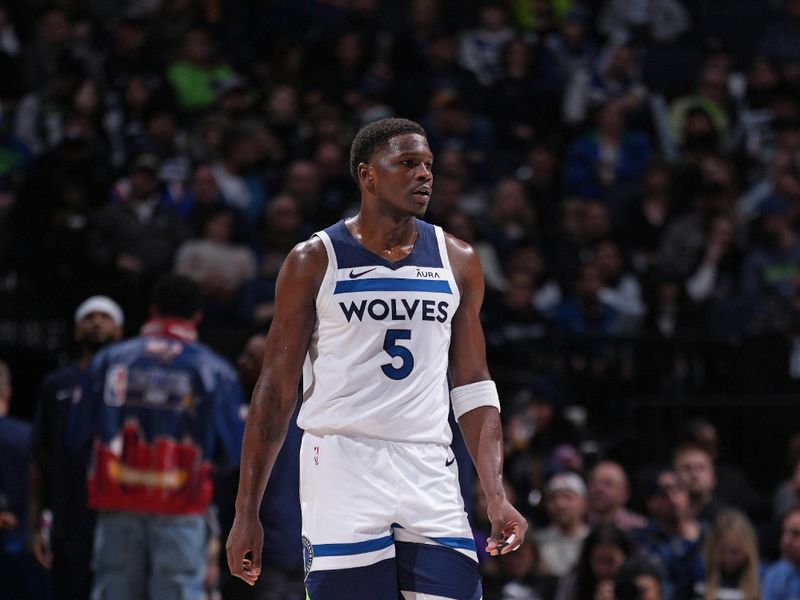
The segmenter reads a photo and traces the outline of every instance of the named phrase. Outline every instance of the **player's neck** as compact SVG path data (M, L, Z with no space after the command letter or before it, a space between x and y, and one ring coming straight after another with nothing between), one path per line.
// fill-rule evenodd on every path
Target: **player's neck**
M398 217L362 211L354 217L346 221L346 225L355 239L370 251L390 261L396 261L405 258L412 250L417 237L416 218L412 216L406 217Z

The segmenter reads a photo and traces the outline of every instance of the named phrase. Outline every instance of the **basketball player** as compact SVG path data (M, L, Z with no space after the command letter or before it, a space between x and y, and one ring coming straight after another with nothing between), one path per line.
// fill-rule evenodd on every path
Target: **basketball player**
M300 493L307 595L310 600L369 599L480 599L482 594L474 544L458 487L457 470L449 445L448 408L452 405L485 493L492 530L486 551L500 555L519 548L527 529L526 521L507 501L502 483L502 438L498 396L487 367L479 312L485 287L479 261L473 248L421 220L431 196L433 158L423 128L405 119L385 119L366 126L355 137L351 151L351 171L361 189L361 212L320 232L291 250L278 276L275 317L268 335L265 357L246 426L235 520L226 546L230 572L252 585L260 575L263 534L257 510L296 400L296 389L302 370L304 397L297 424L305 431L300 454ZM448 373L453 387L448 393Z

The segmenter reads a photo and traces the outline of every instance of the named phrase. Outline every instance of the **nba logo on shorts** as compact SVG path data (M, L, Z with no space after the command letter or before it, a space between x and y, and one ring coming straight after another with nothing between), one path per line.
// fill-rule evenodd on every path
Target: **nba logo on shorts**
M319 446L314 446L313 452L314 456L313 455L314 464L318 466L319 464Z
M303 556L303 564L306 577L310 571L313 560L313 547L310 541L306 536L302 536Z

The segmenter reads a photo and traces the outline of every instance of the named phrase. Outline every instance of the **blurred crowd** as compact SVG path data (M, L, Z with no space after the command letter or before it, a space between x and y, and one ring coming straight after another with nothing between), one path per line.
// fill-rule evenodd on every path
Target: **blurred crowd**
M784 557L781 584L800 591L800 513L796 513L798 449L785 439L769 440L773 449L787 443L786 479L771 507L764 489L747 482L760 475L723 462L715 422L683 420L659 456L626 455L620 424L630 417L632 390L673 394L705 377L722 393L751 385L754 392L800 377L800 0L325 0L126 0L11 0L0 4L0 304L9 316L47 314L71 321L74 309L92 294L105 294L121 305L126 335L136 334L147 317L150 292L157 278L172 271L195 280L202 287L207 341L233 360L247 334L267 329L272 315L276 274L288 250L311 233L357 211L359 197L348 167L349 142L360 126L387 115L411 118L424 125L435 157L433 196L426 219L476 246L488 286L483 315L490 365L502 378L509 489L536 526L535 541L512 558L486 563L487 599L635 597L649 575L665 598L713 598L721 586L740 590L739 598L757 598L764 565ZM641 514L619 511L631 495ZM475 498L476 536L481 534L480 497ZM747 358L725 354L733 346Z

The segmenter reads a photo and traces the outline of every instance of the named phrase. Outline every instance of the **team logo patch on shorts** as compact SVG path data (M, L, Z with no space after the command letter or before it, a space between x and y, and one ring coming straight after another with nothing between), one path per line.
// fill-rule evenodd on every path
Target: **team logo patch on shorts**
M304 569L306 577L307 577L311 569L314 554L313 553L313 547L309 539L302 535L303 555L303 559Z

